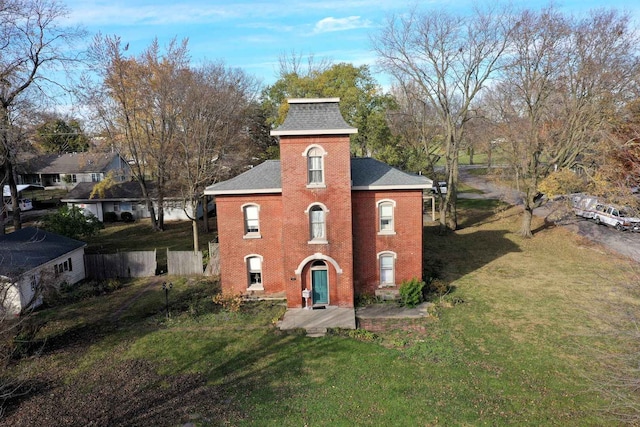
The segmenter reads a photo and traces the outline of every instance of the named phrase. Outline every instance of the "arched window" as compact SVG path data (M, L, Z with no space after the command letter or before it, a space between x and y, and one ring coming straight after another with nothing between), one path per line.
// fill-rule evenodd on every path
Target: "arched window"
M325 212L322 207L318 205L315 205L310 208L309 212L310 230L310 237L312 241L326 241L326 219Z
M252 255L246 257L246 261L248 278L248 288L252 290L259 290L263 289L262 274L262 257L258 255Z
M395 264L396 254L392 252L382 252L378 254L380 277L380 286L395 286Z
M391 200L383 200L378 203L379 231L380 234L395 234L394 214L395 202Z
M308 185L320 185L324 184L323 156L323 152L321 148L317 147L313 147L307 151L308 179Z
M244 231L246 237L259 237L260 233L259 216L259 206L254 204L248 204L243 206L244 222Z

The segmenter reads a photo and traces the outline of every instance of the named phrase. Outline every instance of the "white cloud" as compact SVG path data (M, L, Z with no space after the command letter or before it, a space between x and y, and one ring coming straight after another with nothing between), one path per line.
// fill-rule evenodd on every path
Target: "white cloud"
M327 17L317 22L313 32L317 34L329 32L342 31L354 29L371 27L372 23L368 20L364 20L359 16L351 16L344 18Z

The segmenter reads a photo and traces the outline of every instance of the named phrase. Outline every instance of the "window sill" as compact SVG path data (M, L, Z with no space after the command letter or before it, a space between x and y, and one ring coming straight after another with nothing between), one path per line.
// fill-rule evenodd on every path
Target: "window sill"
M264 289L263 285L261 284L254 284L247 288L247 291L263 291Z
M308 241L308 244L328 244L328 241L324 239L316 239Z
M326 184L322 183L318 183L320 184L308 184L307 183L306 188L311 189L322 189L326 188Z
M257 233L256 234L248 233L250 234L245 234L243 237L243 239L261 239L261 234Z
M381 235L387 235L391 236L392 235L396 235L396 232L394 231L380 231L376 234Z
M394 284L381 284L377 287L380 288L394 288L397 286Z

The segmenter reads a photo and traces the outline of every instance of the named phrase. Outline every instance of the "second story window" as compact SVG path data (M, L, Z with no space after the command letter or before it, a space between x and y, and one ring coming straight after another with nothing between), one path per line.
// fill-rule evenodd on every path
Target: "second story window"
M259 219L259 205L247 205L243 207L244 219L244 228L245 236L259 236L260 232Z
M321 207L316 205L311 208L309 212L310 220L310 234L311 240L326 240L326 233L325 212Z
M394 234L395 229L394 226L394 202L389 200L382 201L378 204L379 226L379 234Z
M323 158L323 153L321 149L317 147L314 147L309 150L307 154L308 174L308 185L320 185L324 183Z

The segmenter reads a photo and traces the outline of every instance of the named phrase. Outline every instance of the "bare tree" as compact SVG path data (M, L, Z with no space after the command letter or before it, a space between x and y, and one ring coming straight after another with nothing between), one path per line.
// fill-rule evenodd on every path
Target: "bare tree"
M390 90L397 103L397 108L388 110L387 117L391 131L398 137L404 155L405 163L404 168L416 172L420 171L430 176L434 179L440 180L436 173L435 165L441 157L442 139L442 129L431 104L416 95L420 92L413 83L400 82Z
M16 156L20 144L24 144L23 134L16 124L20 104L28 99L35 100L37 95L46 95L47 88L52 83L50 71L62 68L77 60L74 43L85 34L81 29L60 26L59 22L67 15L67 9L55 0L5 0L0 3L0 188L7 182L11 191L13 214L13 222L16 229L21 228L21 221L15 173ZM4 223L0 230L4 233Z
M240 154L246 161L249 138L247 134L249 111L256 95L258 86L256 80L237 69L228 69L222 64L212 64L190 73L184 79L185 102L178 120L179 134L177 140L179 148L177 155L179 165L173 178L182 195L185 206L191 206L194 243L194 252L199 249L197 218L197 206L202 197L204 187L228 176L234 166L234 156ZM202 205L203 213L208 207L205 199Z
M637 57L633 53L634 37L630 31L628 17L613 11L596 11L588 18L578 21L564 16L551 7L540 12L524 11L519 15L519 24L515 29L510 52L511 63L506 67L501 81L483 100L487 108L492 109L498 130L496 137L502 141L501 146L514 173L518 187L523 193L524 216L520 233L530 238L533 213L540 200L538 185L552 170L585 168L585 161L593 162L610 129L610 119L617 109L617 104L624 101L626 91L638 69Z
M174 39L162 55L156 39L139 57L126 57L128 45L122 46L120 38L96 36L91 51L91 56L96 66L95 70L103 80L98 88L86 85L89 103L93 106L113 144L132 164L133 175L139 183L151 215L153 227L157 230L164 230L164 199L177 152L178 121L184 107L186 94L183 83L190 73L188 61L187 40L177 43ZM150 192L150 181L155 183L155 195Z
M374 47L378 54L380 65L400 81L412 82L418 91L415 95L432 106L444 134L443 149L448 190L440 209L440 223L442 231L457 228L456 202L458 177L458 158L473 102L487 82L501 66L500 60L505 52L513 26L508 14L496 8L481 10L476 8L470 16L458 16L442 11L432 11L421 13L414 9L406 15L391 18L382 32L374 41Z
M0 419L2 419L5 403L11 399L29 392L27 376L24 372L16 371L13 364L23 350L19 347L26 345L33 345L33 341L40 327L40 323L32 321L33 310L42 302L45 297L58 292L53 270L43 269L31 269L25 265L25 260L20 258L8 249L1 249L0 254L0 263L3 267L0 279ZM40 238L35 237L24 244L38 246L41 242ZM35 345L30 355L38 355L42 349L43 345ZM20 336L20 340L15 339Z

